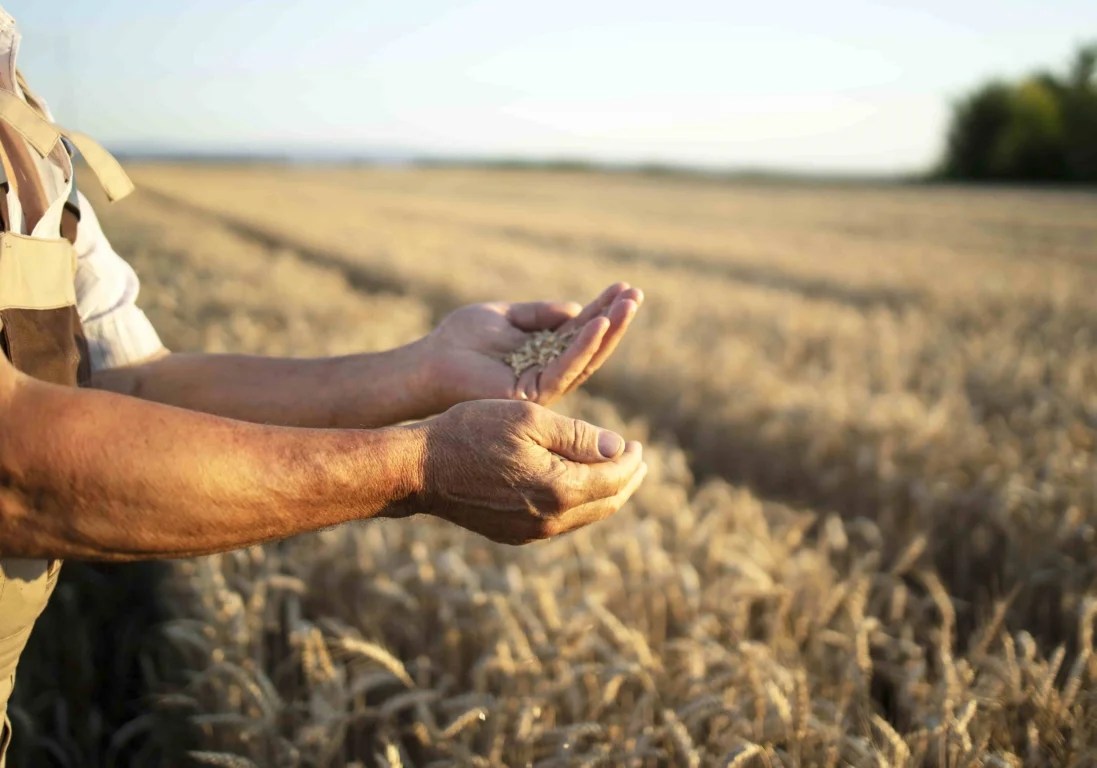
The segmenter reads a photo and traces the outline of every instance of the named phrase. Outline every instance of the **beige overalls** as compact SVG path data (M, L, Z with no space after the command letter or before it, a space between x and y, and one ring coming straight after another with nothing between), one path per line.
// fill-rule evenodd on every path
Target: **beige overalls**
M75 278L77 259L73 248L79 216L70 151L77 148L101 182L110 200L118 199L132 191L132 184L112 157L86 136L61 130L45 119L32 95L18 77L17 82L0 82L0 157L5 177L0 199L0 349L16 368L31 376L67 387L85 383L90 375L86 347L76 307ZM12 735L6 707L15 683L15 668L36 620L44 608L56 582L62 561L5 557L5 545L0 533L0 768Z

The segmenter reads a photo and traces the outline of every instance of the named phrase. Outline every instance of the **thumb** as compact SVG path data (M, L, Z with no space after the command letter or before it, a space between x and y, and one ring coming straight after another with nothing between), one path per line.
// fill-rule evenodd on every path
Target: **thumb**
M625 447L625 440L615 432L599 428L580 420L564 417L546 410L546 417L540 426L540 437L538 441L541 446L571 461L582 463L595 463L610 460L619 456Z

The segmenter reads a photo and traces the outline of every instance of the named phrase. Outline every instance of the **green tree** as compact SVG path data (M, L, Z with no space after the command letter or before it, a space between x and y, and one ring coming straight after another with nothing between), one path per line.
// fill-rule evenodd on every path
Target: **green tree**
M1061 96L1064 131L1065 159L1072 179L1079 181L1097 182L1097 43L1079 51L1072 68L1070 85Z
M1092 89L1097 79L1097 42L1081 49L1077 52L1071 73L1071 81L1073 86L1078 89Z
M994 177L1007 180L1056 180L1065 178L1067 174L1063 120L1060 95L1053 81L1046 77L1031 79L1012 88L1008 102L1009 120L997 136L992 146L992 167Z
M948 147L944 172L947 177L966 179L991 179L995 177L995 146L999 138L1008 128L1011 117L1011 89L1007 84L996 82L984 86L956 106L948 140Z
M1041 181L1097 183L1097 47L1097 43L1079 50L1068 72L1062 77L1049 73L1034 75L1018 83L994 82L983 86L956 104L942 164L942 175L948 178L979 181Z

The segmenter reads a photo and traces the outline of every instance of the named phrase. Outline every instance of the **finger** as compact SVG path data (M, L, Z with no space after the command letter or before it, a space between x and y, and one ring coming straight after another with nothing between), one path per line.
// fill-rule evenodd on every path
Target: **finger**
M645 298L645 295L642 289L637 287L632 287L627 290L618 296L617 300L632 299L638 306L642 305Z
M643 461L643 449L638 441L629 441L617 458L597 464L587 464L571 463L567 464L565 473L561 481L569 490L567 497L570 507L613 496L626 486L635 471Z
M586 464L608 462L620 457L626 447L624 439L615 432L599 428L584 421L563 416L545 408L537 408L528 436L533 442L571 462Z
M597 464L584 464L557 460L563 471L558 473L552 482L556 513L562 514L575 507L615 496L626 486L638 468L643 462L642 447L638 442L630 441L617 459Z
M506 318L510 323L523 331L528 332L549 329L555 329L563 323L577 316L582 309L577 302L565 301L567 302L531 302L510 304L506 313Z
M604 363L613 353L632 322L640 306L640 302L631 297L626 298L620 297L612 305L608 314L609 327L603 336L599 347L594 353L581 371L568 382L566 387L561 394L569 392L586 382ZM641 302L642 292L637 291Z
M563 353L548 364L541 372L537 386L537 401L543 403L554 400L568 391L573 381L589 367L593 358L604 344L604 337L611 327L611 320L601 317L596 317L586 325Z
M566 391L570 381L580 375L600 346L602 338L609 326L609 322L597 317L594 322L588 324L572 342L564 353L549 363L547 367L535 366L526 369L518 378L515 389L518 399L526 399L544 405L550 404L560 397Z
M608 286L595 300L590 303L577 315L562 325L559 330L565 332L582 326L599 315L612 304L619 295L630 288L629 283L619 282Z
M539 402L539 391L538 391L541 369L539 366L531 366L523 371L518 377L515 389L517 398L523 400L528 400L534 402Z
M648 468L646 462L641 462L625 485L615 495L577 506L555 518L550 526L549 534L553 536L577 530L590 524L604 520L622 508L639 488L647 476Z

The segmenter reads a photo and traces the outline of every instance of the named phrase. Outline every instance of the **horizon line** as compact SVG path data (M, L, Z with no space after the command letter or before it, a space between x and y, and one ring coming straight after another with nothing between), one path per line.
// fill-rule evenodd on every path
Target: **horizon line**
M135 143L115 144L111 150L119 159L134 162L213 162L243 164L331 165L357 165L379 167L482 167L496 169L621 173L715 179L772 179L779 180L909 182L932 178L932 169L897 171L869 171L834 168L805 168L774 166L724 165L658 160L616 160L564 154L548 156L535 154L438 152L381 148L279 147L244 149L229 147L203 147Z

